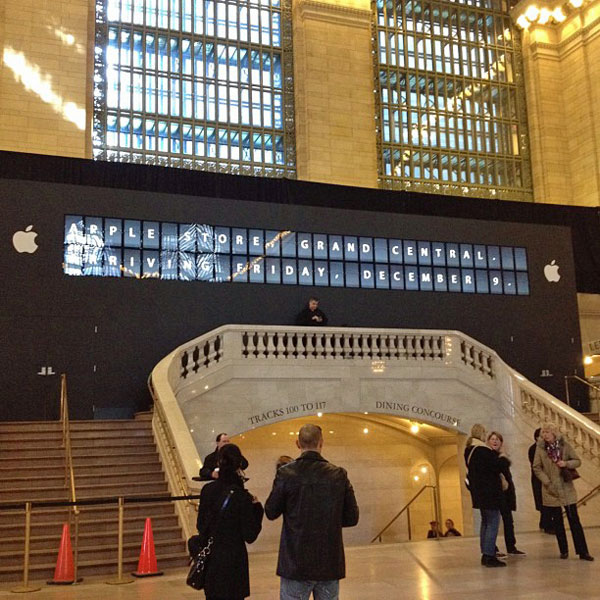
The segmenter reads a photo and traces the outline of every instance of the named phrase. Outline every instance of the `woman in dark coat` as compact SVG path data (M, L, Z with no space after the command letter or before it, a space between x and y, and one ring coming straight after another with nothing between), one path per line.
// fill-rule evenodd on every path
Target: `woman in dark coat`
M206 569L206 577L205 592L207 600L242 600L250 595L248 560L246 544L255 541L261 530L263 514L263 506L244 487L244 482L240 472L243 457L238 447L233 444L228 444L219 449L219 479L204 486L201 493L197 525L202 546L206 545L208 538L212 536L214 540Z
M517 549L512 512L516 510L516 492L510 468L512 462L504 452L503 445L503 438L501 434L496 432L491 432L488 437L488 444L498 455L500 462L502 475L507 483L507 487L503 491L503 504L501 510L506 548L508 554L519 556L523 556L527 553Z
M480 545L482 555L481 564L487 567L505 567L506 563L496 558L496 539L498 531L500 518L500 510L503 505L503 493L500 478L501 467L498 455L485 443L486 437L485 426L476 423L472 428L464 453L468 476L468 487L472 497L473 508L479 509L481 514Z

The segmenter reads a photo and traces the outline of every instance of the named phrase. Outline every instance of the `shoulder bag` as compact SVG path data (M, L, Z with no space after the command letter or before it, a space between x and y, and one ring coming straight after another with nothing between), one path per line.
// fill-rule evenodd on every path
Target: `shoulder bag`
M205 546L200 549L196 556L193 557L190 569L186 579L186 584L191 587L197 590L204 590L206 575L206 569L212 546L214 542L214 534L217 530L222 516L235 490L231 489L227 494L219 511L213 534L209 537Z

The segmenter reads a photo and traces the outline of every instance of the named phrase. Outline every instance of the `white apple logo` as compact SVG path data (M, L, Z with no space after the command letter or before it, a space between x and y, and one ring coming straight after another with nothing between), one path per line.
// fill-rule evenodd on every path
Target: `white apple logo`
M39 248L35 240L38 234L32 230L34 225L30 225L23 231L19 231L15 232L12 239L15 250L20 253L34 253Z
M556 260L552 260L550 264L545 265L544 270L544 274L548 282L557 282L560 280L561 276L558 271L560 266L555 264Z

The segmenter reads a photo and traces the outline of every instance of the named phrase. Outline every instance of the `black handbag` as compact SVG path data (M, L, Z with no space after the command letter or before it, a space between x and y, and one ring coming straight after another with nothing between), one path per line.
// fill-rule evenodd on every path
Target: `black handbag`
M197 590L201 590L205 588L206 573L206 569L210 555L212 546L214 542L214 534L208 538L206 545L202 547L192 559L192 563L189 570L186 580L187 585ZM233 488L228 493L219 511L218 517L214 528L215 533L222 515L228 504L234 492Z

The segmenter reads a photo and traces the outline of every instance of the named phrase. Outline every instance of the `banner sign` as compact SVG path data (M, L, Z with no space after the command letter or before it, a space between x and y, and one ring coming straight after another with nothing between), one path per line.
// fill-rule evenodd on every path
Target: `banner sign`
M64 273L74 276L122 277L188 281L263 283L269 284L490 294L530 295L527 254L523 247L457 242L419 240L243 228L191 223L177 223L70 215L65 217L64 256Z

